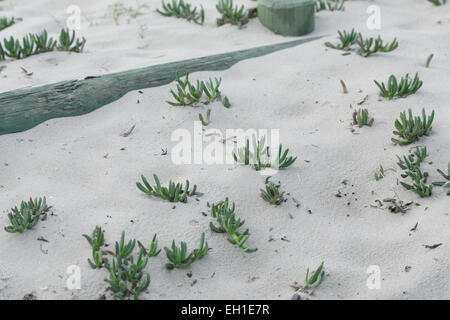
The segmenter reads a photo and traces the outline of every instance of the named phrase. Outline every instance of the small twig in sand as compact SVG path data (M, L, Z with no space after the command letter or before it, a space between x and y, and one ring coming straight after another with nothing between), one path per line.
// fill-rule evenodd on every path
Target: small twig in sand
M349 93L348 92L347 88L343 80L340 80L341 85L342 85L344 95L345 94Z
M120 135L123 137L127 137L132 133L135 128L136 124L134 124L128 131Z
M437 248L443 244L441 243L437 243L439 244L429 245L424 245L425 248L429 249L433 249Z

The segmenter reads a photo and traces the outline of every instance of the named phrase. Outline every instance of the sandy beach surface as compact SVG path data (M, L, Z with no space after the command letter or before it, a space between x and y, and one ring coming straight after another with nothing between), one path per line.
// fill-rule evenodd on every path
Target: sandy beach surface
M82 234L90 234L96 225L104 228L107 243L113 244L124 230L127 236L148 244L156 232L160 247L169 246L173 240L187 242L190 249L197 246L202 231L212 249L206 257L184 270L166 270L166 254L150 259L148 269L152 282L142 299L290 299L295 291L290 284L303 282L307 268L315 268L324 260L326 277L309 299L450 299L450 198L442 188L434 187L432 197L422 198L399 185L400 173L396 155L402 156L419 146L427 146L428 158L421 168L429 172L431 181L443 180L435 169L446 170L450 157L450 37L450 5L436 7L422 0L347 1L345 12L319 12L316 17L316 30L310 35L328 35L321 39L262 57L241 62L226 71L192 73L192 80L222 77L221 91L230 99L231 109L224 108L218 101L212 105L211 124L203 129L279 129L281 143L298 159L293 165L271 177L288 193L287 201L279 206L272 206L262 200L259 194L266 178L251 168L234 164L174 164L171 153L177 142L170 138L177 129L185 129L193 135L198 113L206 113L206 106L173 107L166 104L174 84L129 93L119 100L84 116L50 120L28 131L0 136L0 227L8 225L8 209L31 197L46 196L52 214L34 228L21 234L0 233L0 299L21 299L30 292L38 299L96 299L106 293L106 270L92 270L87 263L92 251ZM22 17L23 21L0 32L0 38L46 29L54 35L64 26L67 5L77 2L83 13L81 35L87 39L86 51L80 54L59 52L38 55L22 60L0 62L5 68L0 74L1 92L63 80L79 78L296 39L275 35L254 19L240 31L234 26L215 27L215 1L190 1L204 6L207 15L204 27L179 19L162 17L155 13L160 1L140 1L149 5L142 16L116 25L112 19L102 17L111 1L15 1L0 14ZM208 203L220 201L227 197L236 202L236 211L251 231L247 246L259 248L256 253L245 254L229 243L224 235L211 232ZM381 35L389 42L395 37L400 41L397 50L364 58L354 53L347 55L323 46L326 41L335 42L337 31L353 27L367 36ZM418 115L423 108L436 113L432 134L408 146L394 145L391 141L394 120L409 107ZM175 204L144 195L134 186L142 173L148 177L157 174L163 183L191 181L205 195ZM390 73L398 76L419 73L424 85L417 93L406 98L389 101L380 97L373 80L386 81ZM352 114L356 107L366 107L375 120L373 127L352 127ZM394 198L413 203L407 212L395 214L383 207L377 208L377 200ZM371 3L381 7L381 30L368 30L366 9ZM81 269L81 289L67 289L67 268L74 265ZM367 285L373 266L379 268L381 284L377 289ZM381 164L387 173L381 181L375 181L374 174ZM430 68L425 68L425 60L434 53ZM345 81L349 94L343 94L340 80ZM127 137L120 136L134 125L136 129ZM257 5L252 1L238 1L249 7ZM205 147L211 137L204 132ZM443 243L432 250L424 246ZM34 74L26 77L21 67ZM143 37L138 35L144 24Z

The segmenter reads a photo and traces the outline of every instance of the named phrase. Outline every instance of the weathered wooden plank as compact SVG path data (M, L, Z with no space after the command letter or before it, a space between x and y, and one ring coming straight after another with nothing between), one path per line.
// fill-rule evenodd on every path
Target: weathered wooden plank
M319 36L249 49L163 64L95 77L87 77L86 79L65 81L54 84L16 90L0 94L0 135L10 133L25 131L47 120L55 118L82 115L88 113L120 98L129 91L165 85L173 81L177 70L182 76L187 72L217 70L225 70L240 61L269 54L273 52L288 48L321 38Z

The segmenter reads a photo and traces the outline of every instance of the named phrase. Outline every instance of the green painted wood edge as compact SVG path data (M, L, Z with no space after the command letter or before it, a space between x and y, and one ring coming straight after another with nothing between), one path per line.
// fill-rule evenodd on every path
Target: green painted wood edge
M168 84L174 80L177 70L182 76L188 72L222 70L227 69L238 62L243 60L263 56L281 50L319 39L324 36L317 36L287 42L203 57L158 65L95 77L88 77L82 80L72 80L41 86L16 90L0 94L0 135L24 131L50 119L62 117L76 116L86 114L118 99L130 91L159 86Z

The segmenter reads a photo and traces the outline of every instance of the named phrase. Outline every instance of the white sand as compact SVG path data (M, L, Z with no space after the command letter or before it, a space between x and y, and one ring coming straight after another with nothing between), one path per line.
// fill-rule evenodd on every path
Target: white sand
M223 77L222 91L230 98L232 109L225 109L218 103L213 106L211 128L280 128L281 141L298 159L294 165L273 177L302 204L299 209L291 199L279 207L270 206L258 196L265 178L252 169L235 165L175 165L170 161L171 133L178 128L193 129L193 122L205 108L176 108L166 105L171 85L130 93L121 99L90 114L79 117L51 120L25 132L0 136L0 209L0 226L8 225L7 210L30 196L46 196L55 214L23 234L0 233L0 298L19 299L31 291L40 299L95 299L105 292L105 270L91 270L86 261L92 252L82 233L90 233L97 224L104 227L109 244L119 238L121 231L148 244L156 231L160 246L168 246L173 239L187 241L190 249L197 245L201 232L205 232L212 251L189 269L168 271L164 267L165 255L151 259L148 269L153 280L143 299L289 299L295 291L289 285L295 281L302 282L307 267L314 268L324 260L327 276L314 293L314 299L450 299L449 223L450 199L441 188L434 188L432 197L422 199L397 184L400 172L396 164L396 155L406 154L411 147L427 145L431 165L423 164L433 180L437 180L436 168L446 169L450 156L449 60L450 6L436 8L422 0L349 1L345 12L318 14L316 35L326 33L334 36L263 57L242 62L223 72L193 73L192 78ZM51 53L13 62L3 62L2 91L29 85L74 78L287 40L272 34L254 20L243 31L230 26L215 28L211 0L205 7L210 13L204 28L180 20L160 17L152 12L138 19L149 24L146 38L151 46L145 50L135 49L140 43L135 22L117 27L106 21L82 30L88 41L86 54ZM363 58L355 54L347 56L323 46L324 41L334 41L336 30L354 26L367 35L377 35L365 28L367 3L380 5L382 9L382 36L390 41L395 35L401 44L395 52ZM208 225L211 219L200 214L208 209L206 203L221 200L227 195L236 202L237 210L252 233L247 245L260 249L254 254L244 254L227 242L224 235L212 233ZM163 182L191 180L205 194L200 200L176 205L143 195L135 186L141 173L149 177L156 172ZM417 113L423 108L437 111L432 135L408 147L394 146L390 141L394 121L400 112L408 108ZM43 25L54 32L59 28L48 11L62 19L64 8L69 1L35 1L27 7L18 0L14 11L26 20L0 35L15 34ZM401 75L418 71L425 84L416 95L393 101L380 100L374 79L385 81L390 73ZM405 202L414 201L421 204L402 214L371 208L375 201L396 195ZM374 126L350 131L352 110L368 94L368 101L363 104L375 118ZM66 285L66 267L77 264L82 270L81 290L67 290ZM368 290L366 269L371 265L379 265L381 272L381 289ZM87 15L102 12L110 1L79 1ZM384 179L376 183L372 175L381 163L388 170ZM20 70L20 65L35 73L27 80ZM340 78L345 81L350 92L344 96L339 83ZM423 66L430 53L436 54L428 70ZM134 124L136 128L128 138L119 136ZM426 249L423 245L443 243L438 249ZM168 148L169 155L161 156L161 148ZM46 243L35 240L42 236L50 241ZM347 195L340 198L333 196L339 191ZM409 231L417 223L417 231Z

